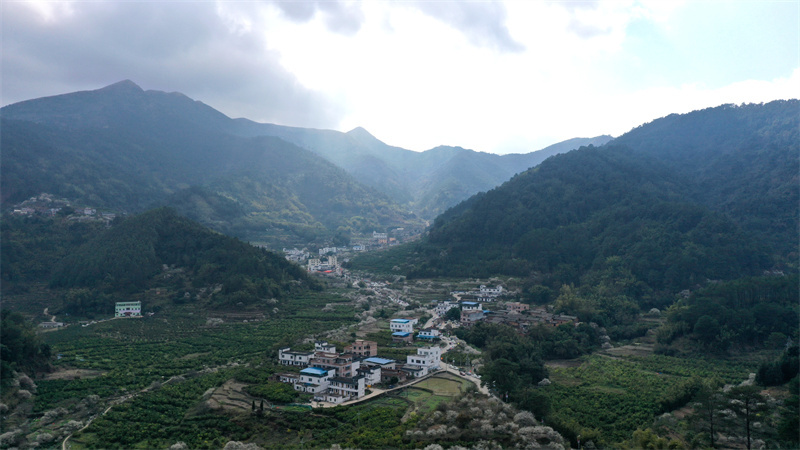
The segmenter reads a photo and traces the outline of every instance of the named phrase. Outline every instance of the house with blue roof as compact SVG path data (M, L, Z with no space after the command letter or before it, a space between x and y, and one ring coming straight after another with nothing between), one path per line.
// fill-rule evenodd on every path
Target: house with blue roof
M435 328L429 328L420 331L417 335L417 339L427 340L430 341L435 340L440 338L440 331Z
M413 341L413 334L410 332L403 332L400 331L392 333L392 341L396 343L405 342L405 343L409 343Z
M393 332L404 332L413 333L413 326L418 322L417 319L400 318L396 319L392 319L390 322L390 330Z
M466 301L461 303L462 308L462 312L463 311L482 310L482 304L478 302L477 302Z
M299 381L294 384L294 389L303 392L315 394L320 394L328 389L330 376L329 371L325 369L314 367L308 367L300 371Z
M395 369L396 365L396 361L389 359L377 357L371 357L363 360L364 366L379 366L383 368L390 369Z

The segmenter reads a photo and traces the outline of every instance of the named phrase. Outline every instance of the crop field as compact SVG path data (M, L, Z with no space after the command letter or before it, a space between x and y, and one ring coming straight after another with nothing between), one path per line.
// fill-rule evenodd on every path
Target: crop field
M636 429L653 421L659 414L670 411L668 405L675 399L682 396L694 380L717 376L727 383L740 382L746 379L753 366L746 361L678 358L658 355L617 357L593 356L585 357L583 364L572 367L550 367L550 378L553 384L544 388L552 404L549 419L567 429L571 429L570 424L582 424L571 432L588 436L596 435L600 432L607 442L619 442L631 436Z
M450 396L455 396L461 394L466 390L466 386L472 384L467 381L449 374L444 374L431 377L416 384L415 387L431 390L435 395Z
M210 316L190 307L168 314L161 314L134 320L113 320L95 323L84 327L77 324L43 335L55 358L55 371L49 376L39 380L33 406L34 413L43 413L63 407L71 416L87 409L88 404L93 412L112 408L70 439L71 448L106 448L113 442L122 449L137 446L164 447L183 439L192 448L216 448L237 435L231 418L216 412L226 409L235 414L251 414L252 398L243 393L241 383L229 382L248 367L263 367L261 377L268 377L278 347L293 344L299 339L353 323L353 308L340 298L324 294L311 294L306 297L292 299L285 303L280 317L257 321L222 323L206 320ZM33 433L46 431L57 435L56 423ZM327 304L333 304L333 311L320 311Z
M472 383L449 374L444 374L431 377L413 385L413 386L402 390L395 394L397 398L403 399L412 404L417 412L424 413L431 411L437 407L440 403L449 401L464 392Z

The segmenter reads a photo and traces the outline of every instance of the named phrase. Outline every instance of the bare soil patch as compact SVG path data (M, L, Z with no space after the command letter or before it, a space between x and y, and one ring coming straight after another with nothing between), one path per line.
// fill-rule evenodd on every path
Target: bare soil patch
M250 411L252 407L252 403L254 399L244 392L244 388L247 384L231 379L215 390L207 402L208 406L213 409L223 409L241 412L244 411Z
M553 360L545 362L546 367L555 368L572 368L581 366L583 363L583 361L579 359L572 359L568 360Z
M46 380L69 380L83 378L93 378L106 374L102 371L83 369L65 369L54 372L45 374L43 378Z
M654 346L650 344L635 344L631 345L627 345L606 350L603 352L606 354L617 357L634 356L644 357L652 355L654 350Z

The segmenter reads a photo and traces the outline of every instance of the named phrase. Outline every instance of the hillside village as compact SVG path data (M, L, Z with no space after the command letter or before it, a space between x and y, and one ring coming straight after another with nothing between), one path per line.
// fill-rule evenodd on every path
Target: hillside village
M87 221L99 221L104 222L108 225L121 213L108 211L98 211L97 207L89 206L77 206L68 200L61 198L57 198L53 195L48 193L42 193L24 201L14 205L9 211L11 215L18 216L30 216L53 217L57 215L61 215L66 217L70 221L86 222Z
M361 399L377 386L383 387L407 384L446 368L442 363L445 353L454 348L456 339L450 337L450 332L457 327L469 327L480 321L507 324L524 333L529 327L541 324L555 326L578 323L577 317L549 312L545 307L532 307L527 304L502 300L504 289L500 284L492 288L482 284L478 289L471 291L452 291L453 301L432 302L429 311L431 318L421 325L419 318L409 316L390 318L388 324L392 347L401 348L416 346L416 352L406 356L405 362L381 356L378 341L357 339L337 353L337 347L323 340L315 341L313 350L298 350L287 347L278 350L277 363L293 370L275 374L274 379L291 385L295 391L311 394L316 403L336 405ZM453 309L459 309L460 320L449 320L445 316ZM477 298L481 301L459 301L459 298Z
M315 341L313 351L295 351L288 347L280 349L278 355L278 362L285 366L303 367L299 372L285 372L276 374L275 378L282 382L291 384L296 391L312 394L315 401L339 404L364 397L367 389L379 384L392 385L424 377L439 370L442 351L439 346L419 347L415 355L409 355L404 363L378 356L378 344L373 341L357 340L340 353L336 352L336 347L325 341Z
M324 247L317 250L318 256L305 248L301 250L294 248L282 248L283 253L286 259L304 266L309 272L337 276L346 276L347 272L340 264L349 261L349 256L363 252L384 249L415 240L420 237L421 230L401 228L393 228L387 232L381 232L373 231L371 235L358 235L351 238L349 246L341 247Z

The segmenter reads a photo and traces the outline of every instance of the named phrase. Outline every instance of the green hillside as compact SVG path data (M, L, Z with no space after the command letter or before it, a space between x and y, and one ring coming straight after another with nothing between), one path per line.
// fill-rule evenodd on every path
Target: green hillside
M605 286L616 296L623 295L642 307L663 306L672 302L674 293L703 284L710 280L729 280L754 275L768 269L796 270L798 217L798 100L764 105L727 106L661 119L640 127L602 147L587 147L551 158L493 190L474 196L438 217L424 242L415 247L404 267L409 277L509 275L526 278L530 286L543 286L551 292L545 298L554 299L562 285Z
M49 296L63 300L60 308L50 308L78 315L108 314L113 312L113 303L123 297L137 298L152 289L159 290L158 295L149 295L147 299L152 307L195 303L206 308L247 308L252 305L265 305L317 287L301 267L287 262L282 256L215 232L178 215L169 208L160 208L118 221L108 229L73 223L62 217L48 219L6 218L3 224L3 296L25 293L31 286L46 285L51 289Z
M228 134L224 129L232 120L212 109L181 95L141 90L129 81L98 90L39 99L8 106L2 109L2 202L6 206L46 191L77 203L119 211L138 212L157 205L169 204L201 223L246 239L280 246L330 239L333 235L421 223L415 217L382 194L361 184L346 172L309 151L275 137L242 137ZM209 197L200 203L216 204L215 208L194 208L184 190L191 189L193 201L198 201L198 193L225 198L227 207Z
M518 173L536 165L553 155L570 151L584 145L595 144L600 145L609 141L611 136L600 136L593 138L576 138L552 145L542 150L518 154L499 155L470 150L459 147L441 146L422 152L416 152L385 144L360 126L344 134L329 130L319 130L277 126L238 119L231 128L232 132L244 136L276 136L317 153L345 170L363 183L383 192L399 203L405 205L423 218L432 219L447 209L474 194L494 188Z

